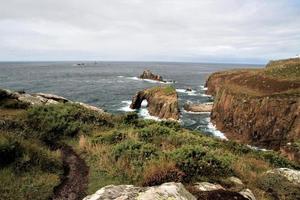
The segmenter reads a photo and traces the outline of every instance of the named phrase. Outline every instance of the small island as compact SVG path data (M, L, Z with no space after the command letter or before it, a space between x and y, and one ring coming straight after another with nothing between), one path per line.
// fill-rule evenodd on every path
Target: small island
M147 100L148 104L147 106L149 111L150 115L156 116L163 119L169 119L178 120L179 118L178 96L174 87L170 86L158 86L152 88L146 89L142 91L137 92L137 94L133 97L132 102L130 106L130 108L134 109L138 109L140 108L143 101L143 100Z
M141 79L146 79L162 82L167 82L165 81L164 81L162 76L154 74L149 70L144 70L143 73L138 77Z

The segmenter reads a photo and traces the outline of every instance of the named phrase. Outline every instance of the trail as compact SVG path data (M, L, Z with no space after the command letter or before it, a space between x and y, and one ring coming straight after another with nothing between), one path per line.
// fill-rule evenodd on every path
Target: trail
M52 198L54 200L79 200L83 199L86 195L86 191L88 183L88 168L84 160L79 157L76 153L71 147L67 145L64 145L60 147L62 154L64 169L64 176L62 180L61 184L54 189L54 194Z

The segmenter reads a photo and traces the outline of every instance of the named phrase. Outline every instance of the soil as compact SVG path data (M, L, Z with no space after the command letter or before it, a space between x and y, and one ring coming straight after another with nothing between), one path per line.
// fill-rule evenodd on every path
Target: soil
M62 178L61 184L57 186L54 190L54 194L52 198L54 200L77 200L82 199L86 196L86 192L88 184L88 168L84 160L79 157L71 147L67 145L62 145L60 149L62 153L64 169L64 175Z

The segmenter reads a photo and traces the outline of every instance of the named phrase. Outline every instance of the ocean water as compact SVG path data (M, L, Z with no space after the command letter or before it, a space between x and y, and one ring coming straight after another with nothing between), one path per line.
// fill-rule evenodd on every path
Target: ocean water
M224 138L223 134L210 122L209 113L193 113L185 112L182 107L185 102L189 101L195 103L204 103L213 101L212 97L205 94L205 89L204 85L207 78L210 74L217 71L238 68L261 68L262 66L256 65L234 64L221 64L187 63L155 62L85 62L85 66L79 66L74 62L6 62L0 62L0 88L5 88L13 90L24 90L29 93L39 92L50 93L60 95L75 101L79 101L103 108L109 112L115 113L119 113L132 111L129 107L132 97L137 91L154 86L162 84L158 82L145 80L141 80L137 78L145 69L150 69L153 73L162 75L164 79L176 81L173 83L167 83L174 86L178 92L181 115L180 121L184 127L196 130L200 130L207 134L212 134L218 137ZM142 108L137 111L141 117L152 119L157 119L156 117L150 116L144 103ZM189 93L185 91L186 88L193 88Z

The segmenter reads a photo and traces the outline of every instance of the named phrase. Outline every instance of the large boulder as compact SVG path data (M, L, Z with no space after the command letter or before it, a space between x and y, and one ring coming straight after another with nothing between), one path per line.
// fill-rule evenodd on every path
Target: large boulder
M158 199L165 200L169 199L178 200L197 200L191 193L189 193L181 183L169 182L171 183L165 183L159 186L147 187L136 187L132 185L120 185L116 186L112 185L102 188L92 195L85 197L84 200L111 200L115 199L122 200L131 200L135 199L144 200L149 200Z
M299 170L295 170L287 168L278 168L271 170L266 173L277 175L280 175L286 178L287 180L296 185L300 185L300 172Z
M169 119L178 120L179 118L178 96L176 92L175 88L174 88L170 86L160 86L151 88L140 91L133 97L132 102L130 106L131 109L138 109L140 108L143 101L144 100L148 101L147 107L150 114L151 115L156 116L162 119Z
M145 70L139 77L139 78L144 79L148 79L162 82L166 82L163 80L163 77L159 75L154 74L149 70Z

